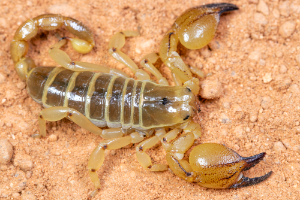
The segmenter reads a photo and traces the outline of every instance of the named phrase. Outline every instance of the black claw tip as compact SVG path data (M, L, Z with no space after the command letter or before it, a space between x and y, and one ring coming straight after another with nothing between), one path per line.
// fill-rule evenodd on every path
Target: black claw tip
M273 172L271 170L270 172L264 175L265 176L257 177L253 178L243 177L242 178L239 182L231 186L230 188L239 188L255 185L269 178Z
M225 12L234 11L232 10L237 10L239 9L236 5L228 3L215 3L211 4L203 5L205 6L203 7L215 9L219 9L219 13L220 15Z
M67 37L63 37L58 40L60 41L66 39L70 39Z
M249 169L253 167L257 164L263 159L266 154L265 152L249 157L242 157L244 158L241 158L247 162L247 166L245 167L243 171L249 170Z

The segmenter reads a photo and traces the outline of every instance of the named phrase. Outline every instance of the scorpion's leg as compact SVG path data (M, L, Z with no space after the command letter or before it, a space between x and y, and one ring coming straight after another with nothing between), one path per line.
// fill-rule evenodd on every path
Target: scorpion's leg
M46 121L57 121L62 119L66 117L81 127L95 134L100 136L105 139L110 139L115 138L122 137L124 134L121 128L111 128L103 130L98 127L91 122L88 118L76 110L71 108L58 106L57 107L53 107L44 109L40 112L39 120L40 132L41 133L32 135L32 136L36 138L44 136L46 136Z
M166 158L170 168L176 175L189 182L193 182L194 177L193 175L193 171L188 161L182 159L187 150L193 145L195 138L194 134L191 132L182 135L176 140L166 149L167 153Z
M104 155L105 150L119 149L132 143L137 143L143 140L144 138L142 135L136 132L133 132L128 136L117 138L106 140L100 143L93 151L90 157L88 164L88 168L90 177L95 187L95 190L90 194L90 198L91 197L95 196L100 189L100 179L99 179L96 171L103 165L104 158L105 154Z
M140 63L142 66L155 76L158 81L159 84L165 85L169 85L169 84L165 77L162 76L162 75L157 69L154 65L154 63L158 60L159 56L157 53L150 53L143 57L142 61Z
M57 121L62 119L66 117L83 128L97 135L99 135L103 137L102 131L103 130L93 124L89 119L82 114L76 110L71 108L59 106L55 107L52 107L44 109L40 112L39 120L40 132L39 134L34 134L33 137L39 137L46 136L46 121Z
M131 70L137 78L139 80L150 80L150 76L143 70L142 69L138 69L138 66L133 62L131 58L130 58L120 50L125 44L125 37L128 37L139 36L139 32L135 31L120 31L122 32L118 32L111 37L109 44L109 53L118 61L122 63L131 69Z
M78 61L72 61L68 54L60 49L62 46L66 44L68 38L62 38L61 40L50 48L49 53L51 57L54 61L62 66L67 69L69 69L75 71L96 71L105 73L109 73L125 77L129 77L127 74L122 71L117 69L113 69L103 65L101 65L90 63Z
M145 151L150 148L154 146L160 141L161 141L164 148L164 149L168 151L171 147L170 141L176 138L179 133L180 133L180 129L176 128L166 133L165 129L161 129L157 131L155 136L148 139L140 143L136 148L136 153L138 162L142 165L143 168L148 169L152 171L164 171L167 169L167 165L157 164L153 165L150 157L149 156ZM199 124L195 123L190 120L189 122L185 123L185 126L184 131L187 132L192 132L194 133L190 133L195 137L193 138L197 138L201 136L201 129ZM177 151L173 153L177 158L182 159L183 156L185 151Z
M176 31L169 31L164 37L162 40L160 48L160 57L165 64L169 67L173 74L174 81L176 85L180 85L184 82L184 86L188 87L192 90L193 94L197 95L199 91L199 79L193 77L191 71L188 67L183 61L178 53L176 52L178 43L179 42L177 33L174 32Z
M136 154L138 162L142 165L143 168L148 169L151 171L163 171L167 170L167 165L159 164L154 164L153 166L151 159L147 153L145 151L150 148L154 146L166 136L166 132L165 129L161 129L157 131L156 132L155 136L152 137L140 143L136 148ZM177 135L179 133L179 129L174 129L167 134Z
M161 42L159 54L162 60L171 70L174 73L179 77L182 82L186 82L192 78L192 74L187 66L183 61L180 56L176 51L179 40L178 39L178 35L174 32L176 31L168 31L170 32L166 33Z
M194 178L194 174L191 172L193 171L188 161L184 160L183 159L184 155L190 148L194 143L195 139L201 137L201 128L199 124L195 123L191 120L187 123L187 124L185 128L183 129L185 133L178 138L178 139L173 142L170 141L174 140L177 136L177 135L168 133L163 139L162 142L163 146L167 153L167 154L166 158L169 165L169 166L176 175L182 178L187 181L192 182L193 182Z

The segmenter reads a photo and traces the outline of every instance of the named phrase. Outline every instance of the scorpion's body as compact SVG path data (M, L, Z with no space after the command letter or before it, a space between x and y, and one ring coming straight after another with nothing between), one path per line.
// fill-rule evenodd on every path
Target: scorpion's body
M30 96L37 102L43 105L45 108L61 106L72 108L78 111L84 115L94 124L99 127L104 127L117 128L121 127L126 128L132 128L144 130L153 128L169 126L182 123L192 115L194 100L194 96L190 90L184 87L176 86L173 87L169 86L159 85L149 81L137 81L133 79L106 73L84 72L76 72L62 68L54 67L39 67L31 70L27 79L27 89Z
M268 178L271 172L263 176L251 179L243 176L242 172L254 166L264 157L265 153L246 158L240 156L235 152L222 145L216 144L205 144L199 145L192 150L188 161L184 159L184 155L201 135L201 129L200 125L192 121L195 108L195 96L199 91L199 79L193 76L203 77L201 70L191 66L187 66L176 51L179 42L184 46L191 49L201 48L210 42L216 31L220 16L224 12L231 11L239 9L235 5L222 3L199 6L188 10L179 17L171 28L162 39L159 55L154 53L146 55L142 60L141 65L156 77L158 84L151 82L148 73L141 69L125 54L119 50L125 43L125 37L140 35L135 31L124 31L116 33L109 42L109 53L117 60L129 67L138 80L131 79L122 71L95 64L73 61L60 48L69 40L76 52L85 53L91 52L95 44L91 31L80 22L72 18L54 14L40 15L21 24L15 34L14 39L11 43L11 56L14 62L16 71L21 79L27 82L29 95L36 101L46 108L40 112L39 120L40 132L32 137L39 137L46 136L46 121L57 121L66 117L85 129L106 139L95 148L90 157L88 165L89 174L95 188L90 197L95 196L101 187L97 172L104 162L105 150L121 148L129 144L139 143L136 147L136 155L139 162L144 168L153 171L164 171L170 168L176 175L189 182L196 182L202 186L210 188L237 188L256 184ZM63 38L49 50L50 56L63 67L36 67L33 60L27 56L28 46L28 41L37 34L39 28L46 30L55 30L63 25L78 38ZM153 164L150 158L145 151L161 141L166 153L168 165L160 164ZM166 80L153 64L160 58L170 68L173 79L176 86L169 86ZM98 127L107 127L109 128L104 130ZM145 135L151 138L144 140ZM155 135L150 137L154 131ZM183 131L182 135L177 137Z

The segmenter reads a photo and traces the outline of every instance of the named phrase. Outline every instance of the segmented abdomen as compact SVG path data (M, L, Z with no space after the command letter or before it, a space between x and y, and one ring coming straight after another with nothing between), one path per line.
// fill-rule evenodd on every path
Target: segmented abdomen
M192 94L188 89L181 87L172 87L159 85L149 82L139 81L110 74L89 72L76 72L62 68L46 67L37 67L30 72L27 80L28 92L35 101L44 105L44 107L61 106L73 108L82 113L96 125L102 127L107 125L110 127L132 127L145 129L176 124L182 122L186 117L190 115L191 109L189 104L192 98Z

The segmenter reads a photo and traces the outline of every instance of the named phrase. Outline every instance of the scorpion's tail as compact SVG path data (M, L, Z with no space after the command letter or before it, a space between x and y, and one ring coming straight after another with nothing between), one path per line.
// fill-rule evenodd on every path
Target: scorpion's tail
M94 39L90 30L80 22L74 19L69 17L65 17L57 14L45 14L36 17L32 19L29 19L20 25L15 34L13 40L10 45L10 49L11 57L14 63L17 73L22 80L26 80L30 70L36 67L34 61L29 57L25 57L27 54L29 45L27 41L36 36L39 28L46 30L54 30L64 25L68 31L80 38L66 38L71 41L73 48L77 51L81 53L87 53L92 50L95 44Z

